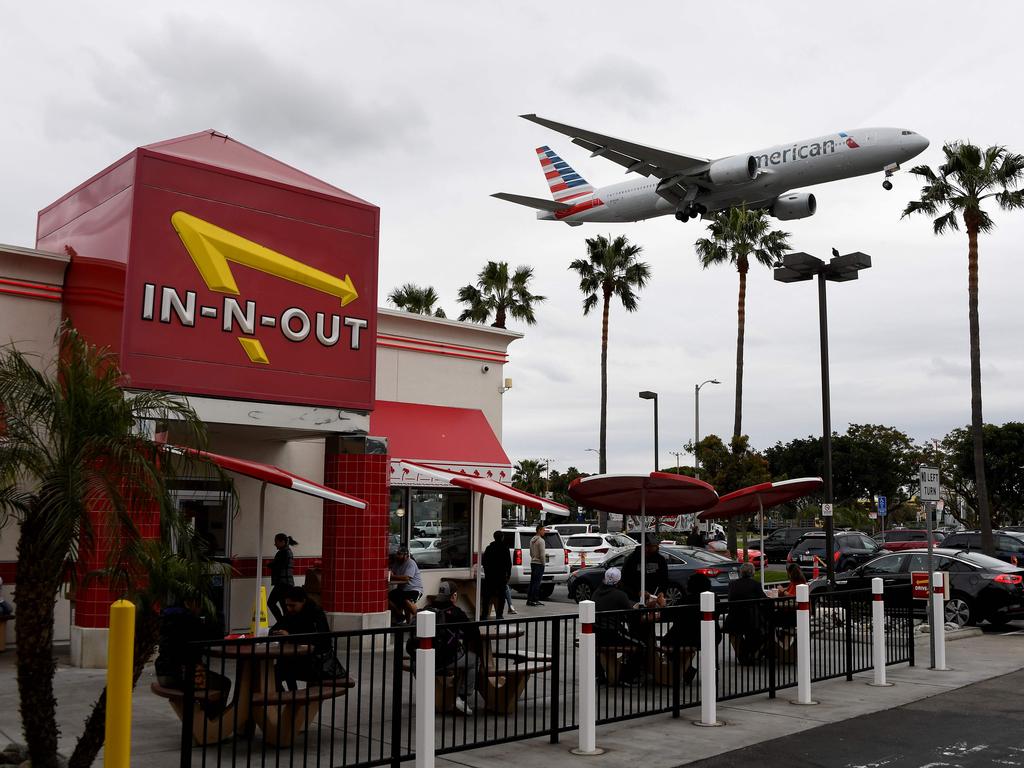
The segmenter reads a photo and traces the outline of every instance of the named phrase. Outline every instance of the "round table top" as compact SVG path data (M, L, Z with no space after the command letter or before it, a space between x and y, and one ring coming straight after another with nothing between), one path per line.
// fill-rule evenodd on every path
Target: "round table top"
M481 639L486 640L506 639L520 637L526 633L523 629L514 627L498 626L492 626L481 629L480 633Z
M236 658L274 658L282 656L301 655L306 655L313 652L313 646L305 643L289 642L282 642L278 640L267 641L260 637L260 642L241 644L229 644L207 648L207 653L213 657Z

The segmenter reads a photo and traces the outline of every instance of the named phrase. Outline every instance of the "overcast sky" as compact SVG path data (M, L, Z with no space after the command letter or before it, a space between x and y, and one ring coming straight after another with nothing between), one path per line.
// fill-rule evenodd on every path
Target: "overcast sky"
M505 395L504 443L511 458L542 457L595 472L598 440L600 315L581 316L581 296L567 263L585 255L584 238L600 233L623 234L641 246L654 275L634 315L613 306L610 325L609 470L636 471L651 467L652 408L636 394L646 388L660 392L662 466L693 436L693 384L716 376L723 384L702 389L701 432L732 433L738 274L729 267L701 270L692 247L705 228L666 217L638 224L569 226L535 220L533 211L489 198L494 191L547 195L533 148L548 143L595 186L623 180L623 169L516 115L530 112L648 144L711 158L860 126L898 126L922 132L933 144L917 161L936 165L943 142L962 138L1024 152L1022 68L1013 34L1024 20L1020 5L1007 3L640 3L335 3L5 3L0 45L4 106L0 129L0 242L33 245L37 210L138 145L212 127L381 206L381 297L403 281L435 285L450 316L456 315L455 293L490 259L533 266L536 292L548 296L533 327L511 349L512 390ZM829 287L833 425L841 433L850 422L892 424L922 441L969 422L966 235L933 236L929 220L899 220L902 208L920 186L903 172L885 193L880 174L819 186L816 216L783 224L796 248L827 258L831 248L869 252L874 266L859 281ZM748 283L743 427L756 448L821 431L815 286L774 284L769 269L753 268ZM1022 420L1024 212L994 215L999 228L981 241L981 328L986 422Z

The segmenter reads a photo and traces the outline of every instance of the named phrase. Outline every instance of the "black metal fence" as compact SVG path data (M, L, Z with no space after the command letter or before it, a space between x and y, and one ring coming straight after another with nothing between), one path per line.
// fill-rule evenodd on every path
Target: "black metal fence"
M351 766L397 765L414 757L416 717L414 698L414 628L395 628L314 635L238 639L195 644L192 669L186 671L184 690L160 689L182 714L181 766ZM544 735L556 743L561 733L577 728L577 700L580 675L597 677L597 720L606 723L661 713L679 716L682 710L700 704L699 658L700 612L694 604L653 610L598 613L596 669L579 670L578 616L569 615L482 622L456 626L473 638L468 653L445 647L448 627L437 625L434 730L436 751L440 754ZM716 680L719 701L762 693L774 698L776 691L796 685L795 601L780 599L722 603L717 606ZM871 596L868 591L819 593L811 600L811 656L813 680L847 676L872 668ZM913 627L910 597L894 590L886 595L886 662L913 664Z

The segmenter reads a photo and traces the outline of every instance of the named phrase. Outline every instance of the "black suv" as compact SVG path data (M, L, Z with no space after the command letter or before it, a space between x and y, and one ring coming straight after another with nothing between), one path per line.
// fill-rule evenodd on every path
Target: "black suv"
M808 532L808 528L785 527L787 528L777 528L765 536L763 540L758 539L749 541L747 545L747 549L755 549L763 552L769 563L783 563L787 561L787 556L802 535Z
M996 529L993 533L996 548L995 557L1013 565L1024 566L1024 533ZM981 533L977 531L966 531L951 534L942 541L942 548L974 552L981 552Z
M863 533L855 531L837 531L834 535L834 568L836 572L850 570L866 562L882 552L881 547L871 538ZM797 562L806 576L810 576L813 572L817 557L820 569L825 569L825 553L826 541L824 531L816 530L802 536L787 558L787 562Z

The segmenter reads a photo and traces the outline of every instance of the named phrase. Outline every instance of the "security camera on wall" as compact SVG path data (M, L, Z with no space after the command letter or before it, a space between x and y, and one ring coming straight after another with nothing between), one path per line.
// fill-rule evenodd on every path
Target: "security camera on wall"
M481 366L481 372L485 374L489 372L490 368L490 366L485 364Z

